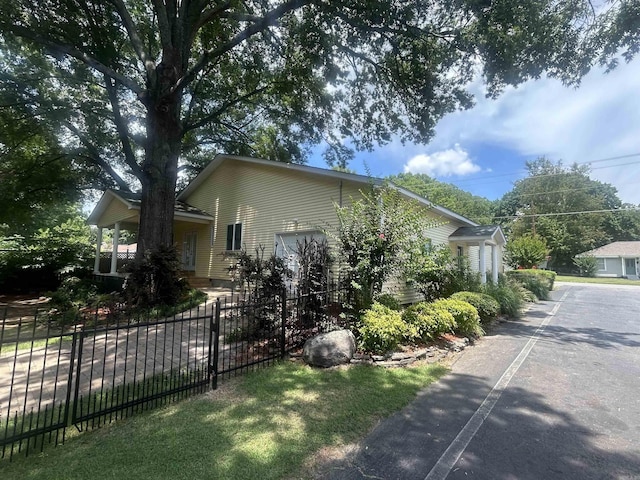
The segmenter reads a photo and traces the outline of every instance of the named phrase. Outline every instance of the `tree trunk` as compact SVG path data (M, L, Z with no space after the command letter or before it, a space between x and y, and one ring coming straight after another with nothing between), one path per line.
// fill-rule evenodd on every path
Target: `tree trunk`
M179 74L179 69L172 66L172 62L164 62L157 66L157 79L154 89L150 90L145 102L147 109L146 125L147 129L147 142L144 162L142 168L142 198L138 239L137 258L141 259L145 251L154 251L163 246L171 246L173 242L173 223L177 176L178 159L181 151L181 143L182 131L180 119L180 108L181 96L179 92L171 92L171 87Z

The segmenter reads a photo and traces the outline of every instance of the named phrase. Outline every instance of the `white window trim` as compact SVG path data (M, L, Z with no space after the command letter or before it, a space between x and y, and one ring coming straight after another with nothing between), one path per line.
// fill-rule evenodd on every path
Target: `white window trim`
M599 272L603 272L607 271L607 269L606 258L601 257L597 257L598 265L598 270ZM603 262L603 268L600 268L599 261L602 260Z
M227 237L225 239L225 251L230 252L236 252L242 250L242 246L244 234L245 234L243 226L243 222L238 221L231 224L227 224L227 228L226 229L227 233ZM240 237L239 248L235 248L235 242L236 226L240 224L241 232ZM228 237L228 230L229 226L233 226L232 239L231 245L232 247L231 249L227 249Z

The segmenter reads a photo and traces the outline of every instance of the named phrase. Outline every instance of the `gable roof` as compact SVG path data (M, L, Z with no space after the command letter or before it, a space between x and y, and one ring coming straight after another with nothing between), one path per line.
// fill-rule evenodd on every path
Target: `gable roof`
M98 225L100 219L111 203L111 202L116 201L122 202L129 210L140 210L141 202L141 194L137 193L111 189L107 189L100 199L87 219L87 223L91 225ZM209 222L214 218L205 212L190 205L182 201L176 200L174 208L174 215L176 219L195 221L202 220Z
M499 245L503 245L507 242L500 226L494 225L489 225L487 226L477 226L461 227L451 234L448 238L463 241L478 241L482 240L494 242Z
M467 218L450 210L435 204L411 191L379 178L374 178L362 175L342 172L303 165L280 162L241 156L222 154L217 154L214 158L189 184L177 197L178 201L186 199L222 164L227 161L240 162L265 166L298 172L307 175L331 178L369 185L381 186L387 184L405 196L433 209L434 211L447 218L456 220L470 226L478 226L478 224Z
M640 241L617 241L580 254L575 256L581 257L584 256L607 257L640 257Z

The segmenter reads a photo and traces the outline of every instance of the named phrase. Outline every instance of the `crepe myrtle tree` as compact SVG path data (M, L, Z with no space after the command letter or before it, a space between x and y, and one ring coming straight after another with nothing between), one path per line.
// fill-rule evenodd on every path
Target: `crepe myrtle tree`
M373 186L369 189L361 191L361 198L353 199L345 206L335 205L338 223L327 228L326 233L336 241L339 257L342 278L353 302L353 306L356 311L368 308L381 292L384 283L394 276L401 277L404 272L404 266L412 257L415 250L426 243L425 232L439 223L427 214L428 209L414 201L403 197L396 188L390 185Z
M325 1L299 0L94 0L0 0L0 46L3 98L29 106L29 115L56 128L63 143L89 165L99 166L119 189L140 189L142 194L137 255L171 245L174 202L179 170L194 174L214 152L246 154L284 161L303 161L312 144L327 144L326 160L344 166L352 151L343 145L365 150L396 137L404 141L425 142L431 137L435 123L446 113L473 105L466 86L480 70L491 95L496 95L506 86L548 74L572 82L585 73L596 50L604 52L597 42L585 43L583 33L595 20L589 2L581 0L560 1L544 0L502 1L451 0L435 1L361 0ZM619 44L629 39L615 37Z

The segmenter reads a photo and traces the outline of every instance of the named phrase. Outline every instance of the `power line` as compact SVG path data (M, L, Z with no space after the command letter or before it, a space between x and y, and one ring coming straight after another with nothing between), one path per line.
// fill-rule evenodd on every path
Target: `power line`
M456 181L456 183L473 182L484 184L484 182L477 182L480 180L506 177L526 173L526 170L519 170L519 171L501 174L470 178L470 177ZM590 165L590 164L636 157L640 156L640 152L635 153L598 159L584 162L574 162L569 165ZM572 172L561 172L561 173L534 175L525 178L533 178L569 174ZM593 168L592 170L606 168L628 165L638 163L640 163L640 162L634 162Z
M624 212L639 211L640 207L633 207L635 208L615 209L610 209L596 210L584 211L564 212L550 213L530 214L526 214L503 216L493 216L492 219L507 219L530 218L542 217L557 216L563 216L583 214L598 213L615 213Z

